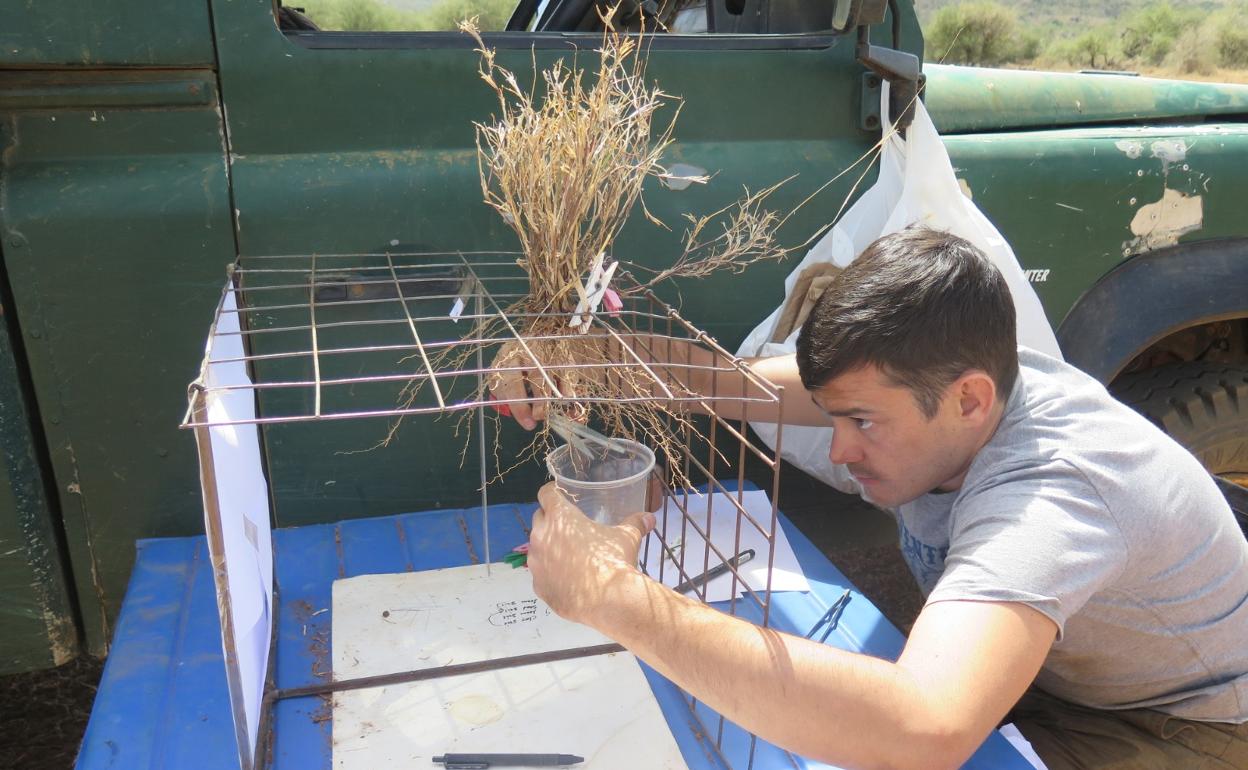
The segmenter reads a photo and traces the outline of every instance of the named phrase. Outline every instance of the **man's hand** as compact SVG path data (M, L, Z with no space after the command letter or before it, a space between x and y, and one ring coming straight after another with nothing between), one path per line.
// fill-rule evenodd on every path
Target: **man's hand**
M504 414L509 413L526 430L533 430L539 421L546 420L548 399L555 398L573 403L584 390L600 386L607 375L603 364L609 360L610 345L602 339L590 337L585 339L531 340L527 342L528 349L513 340L501 346L491 366L493 370L487 378L490 396L499 401L510 401ZM545 374L534 362L534 355L545 366ZM562 368L553 368L556 363Z
M532 358L521 345L515 342L507 342L501 347L492 364L493 370L488 378L489 396L500 401L547 397L549 389L544 377L534 364ZM509 413L526 430L534 430L538 420L544 420L546 415L546 401L515 401L504 405L505 409L500 408L504 415ZM563 388L556 382L561 394L566 395Z
M534 514L528 556L528 565L532 573L535 592L561 617L592 626L595 613L604 605L614 586L638 572L637 565L640 543L656 522L653 514L638 512L618 526L606 526L591 521L551 482L542 487L538 496L541 508Z

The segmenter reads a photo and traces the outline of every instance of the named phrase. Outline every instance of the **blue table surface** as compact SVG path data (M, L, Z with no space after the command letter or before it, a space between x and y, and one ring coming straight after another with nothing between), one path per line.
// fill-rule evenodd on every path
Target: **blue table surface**
M140 540L135 566L76 766L80 770L161 768L167 770L238 768L220 640L220 628L205 537ZM484 559L480 508L432 511L274 530L273 535L278 591L276 686L287 688L326 682L330 671L331 585L336 578L461 566ZM848 587L854 594L827 644L894 660L903 647L904 637L795 526L781 515L781 523L811 585L810 592L773 593L771 624L779 629L803 635ZM684 697L671 683L642 665L690 770L721 770L723 755L735 770L750 767L751 737L739 728L699 704L695 719ZM332 710L328 696L280 700L275 710L273 767L279 770L331 768ZM526 540L534 505L490 505L490 545L495 559ZM996 732L964 767L973 770L1030 770L1030 765ZM753 747L753 768L819 768L827 765L792 755L760 740ZM750 617L753 601L738 602L738 614Z

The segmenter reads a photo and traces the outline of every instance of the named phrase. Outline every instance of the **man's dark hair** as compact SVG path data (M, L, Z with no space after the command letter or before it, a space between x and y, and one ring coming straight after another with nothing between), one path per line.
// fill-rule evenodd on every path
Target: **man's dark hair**
M917 226L878 238L836 279L815 304L798 337L795 355L804 387L813 391L840 375L872 364L897 385L909 388L926 418L934 418L945 388L970 369L983 370L994 379L999 399L1007 398L1018 375L1015 307L1004 277L976 246L950 233Z

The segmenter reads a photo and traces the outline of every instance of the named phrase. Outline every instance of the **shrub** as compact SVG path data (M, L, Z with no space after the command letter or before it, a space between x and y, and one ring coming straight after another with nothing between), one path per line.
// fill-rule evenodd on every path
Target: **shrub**
M443 0L422 13L424 28L432 30L454 30L459 21L476 16L478 20L477 24L480 29L487 31L504 29L516 4L515 0Z
M1219 63L1225 68L1244 68L1248 66L1248 14L1232 11L1220 15L1212 22L1215 26L1214 40Z
M1086 31L1068 43L1069 58L1072 63L1094 69L1108 67L1112 41L1109 32L1103 28L1099 28Z
M1043 38L1036 32L1025 31L1018 34L1015 40L1014 50L1009 61L1032 61L1040 55L1043 48Z
M1206 75L1213 73L1217 65L1216 58L1217 54L1213 41L1214 34L1211 25L1203 24L1183 31L1175 41L1165 61L1166 66L1177 73L1186 74L1192 73Z
M297 3L303 6L308 16L322 29L337 31L444 31L455 30L458 21L478 16L478 26L485 30L503 30L515 5L514 0L441 0L419 11L402 10L385 4L382 0L292 0L291 5Z
M1169 2L1160 2L1142 9L1131 16L1126 23L1121 36L1123 55L1135 60L1152 65L1159 65L1165 60L1180 35L1184 20Z
M943 7L936 15L927 33L927 51L934 59L953 63L994 66L1009 62L1018 54L1016 41L1017 21L1013 11L997 2L984 0Z

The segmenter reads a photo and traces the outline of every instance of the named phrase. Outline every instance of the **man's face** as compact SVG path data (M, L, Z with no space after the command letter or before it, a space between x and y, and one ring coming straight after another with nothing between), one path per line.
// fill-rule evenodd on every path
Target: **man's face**
M929 419L924 415L910 389L895 384L874 366L866 366L841 375L811 393L812 400L832 418L834 433L829 455L832 463L845 465L863 487L865 497L877 505L892 507L911 501L937 488L947 491L959 486L975 453L975 447L963 421L959 419L961 407L955 391L957 383L948 389L935 416Z

